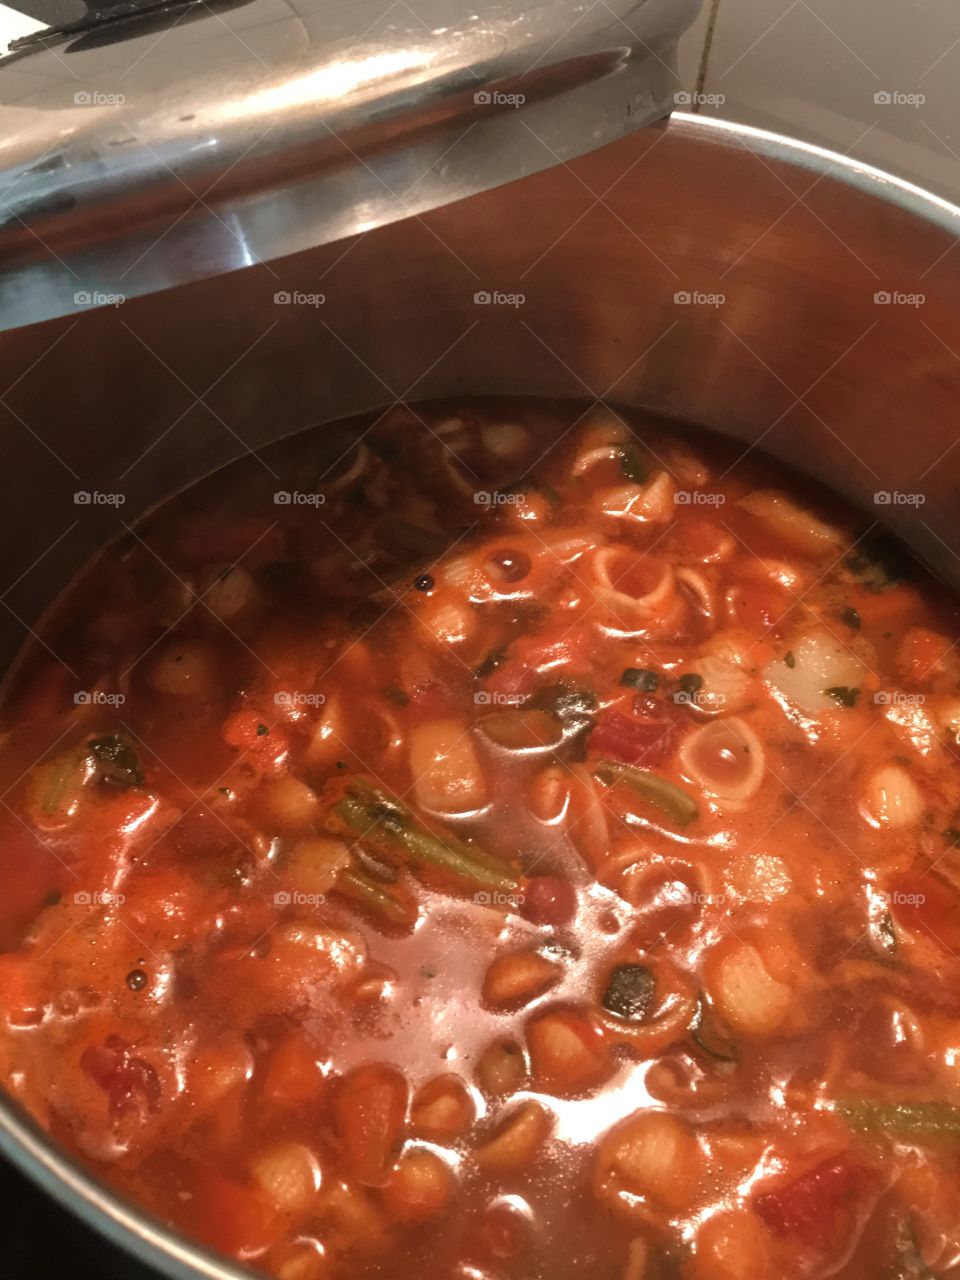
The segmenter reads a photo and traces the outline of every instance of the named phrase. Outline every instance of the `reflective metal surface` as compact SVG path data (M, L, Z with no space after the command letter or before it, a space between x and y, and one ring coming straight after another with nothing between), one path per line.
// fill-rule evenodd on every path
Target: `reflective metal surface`
M0 340L6 389L0 400L0 463L8 480L2 533L4 652L8 657L41 611L86 557L153 503L211 469L301 428L402 400L487 393L559 395L647 407L714 427L749 448L761 447L825 482L891 526L952 586L960 586L956 511L960 476L960 210L876 171L770 134L676 116L590 155L447 207L274 263L6 334ZM96 1189L7 1105L0 1106L0 1142L25 1170L79 1213L173 1275L233 1275ZM123 496L119 509L73 497L98 492Z
M607 3L506 0L348 0L247 0L226 6L215 3L198 7L118 21L84 38L55 41L0 64L0 327L31 323L122 295L127 298L341 239L568 160L666 114L674 106L676 40L698 11L700 0L611 0Z

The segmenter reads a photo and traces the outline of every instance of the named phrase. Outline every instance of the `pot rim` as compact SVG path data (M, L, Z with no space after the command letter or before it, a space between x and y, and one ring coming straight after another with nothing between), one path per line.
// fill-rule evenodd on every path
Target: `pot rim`
M33 1183L86 1224L144 1264L175 1280L246 1280L256 1273L242 1264L233 1262L190 1240L89 1173L31 1117L17 1101L0 1088L0 1152ZM687 113L676 113L660 126L680 138L745 149L844 183L866 195L891 203L917 218L938 227L960 241L960 207L946 199L876 167L812 143L753 126Z

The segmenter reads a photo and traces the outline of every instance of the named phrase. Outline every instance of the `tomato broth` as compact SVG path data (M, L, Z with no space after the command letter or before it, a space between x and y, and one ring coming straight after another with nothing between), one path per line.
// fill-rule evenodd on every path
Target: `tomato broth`
M872 524L784 470L669 422L559 402L431 404L311 432L229 467L161 507L90 566L47 620L8 682L0 747L0 1076L7 1090L96 1174L170 1224L279 1280L878 1280L960 1275L960 660L957 605Z

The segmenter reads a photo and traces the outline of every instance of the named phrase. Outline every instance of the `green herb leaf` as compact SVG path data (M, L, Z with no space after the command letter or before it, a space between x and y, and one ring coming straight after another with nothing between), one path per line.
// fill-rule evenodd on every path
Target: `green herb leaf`
M627 447L620 447L620 459L622 474L630 481L641 484L646 482L649 474L648 470L635 451Z
M121 735L112 734L99 738L90 740L88 746L96 764L96 773L98 778L109 785L124 789L142 786L145 782L145 775L136 751L131 743Z
M859 688L844 686L833 686L823 690L823 694L830 697L840 705L849 708L856 707L860 694Z
M842 622L853 630L858 632L861 628L861 620L860 615L856 609L851 606L846 606L841 611L839 616Z
M688 673L680 676L677 683L680 691L688 695L693 695L700 691L703 685L703 677L695 673Z
M792 650L788 650L784 656L784 664L790 669L794 669L796 666L796 659Z
M621 686L631 687L644 692L653 692L659 687L660 677L658 673L650 669L626 668L622 674L619 682Z
M909 574L911 566L910 558L902 546L891 534L879 532L862 539L856 548L846 557L845 564L847 568L866 590L876 593L881 592L901 581Z

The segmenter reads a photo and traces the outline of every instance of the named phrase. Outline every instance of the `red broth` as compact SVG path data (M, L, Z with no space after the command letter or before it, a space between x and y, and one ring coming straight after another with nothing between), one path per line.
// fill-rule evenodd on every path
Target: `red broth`
M671 424L550 405L494 403L395 410L386 419L311 433L220 473L162 508L84 574L19 665L4 706L0 762L0 1074L8 1090L99 1176L186 1232L280 1280L806 1280L957 1275L960 1255L960 633L956 605L852 514L752 456L742 460Z

